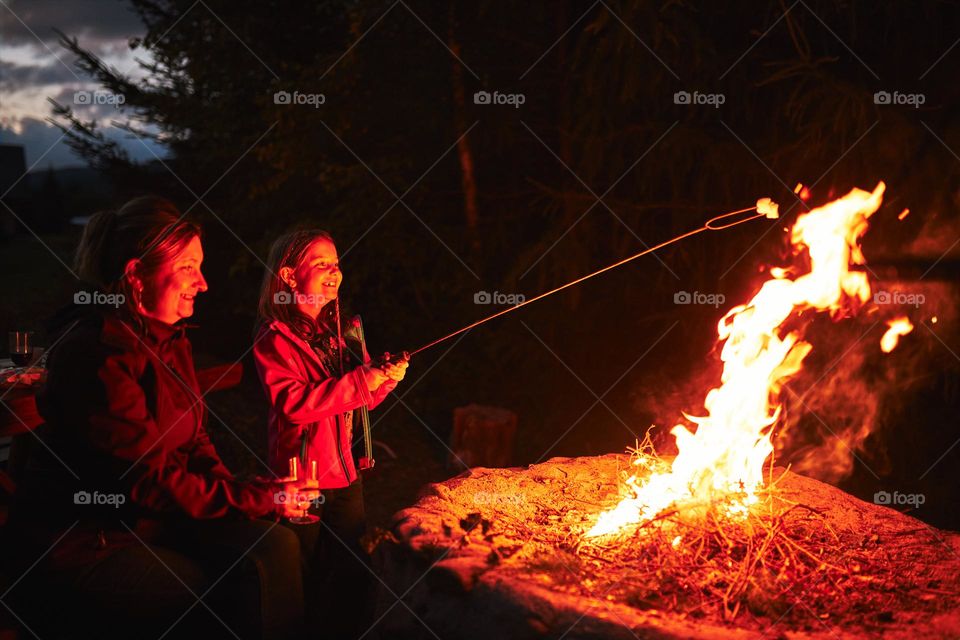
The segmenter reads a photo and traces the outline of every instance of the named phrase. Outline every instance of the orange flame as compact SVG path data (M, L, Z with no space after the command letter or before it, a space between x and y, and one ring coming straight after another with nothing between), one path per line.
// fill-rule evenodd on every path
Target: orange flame
M846 296L864 303L870 298L870 289L865 272L849 270L850 264L865 264L859 241L867 227L867 219L879 208L885 187L881 181L871 193L856 188L846 195L799 217L791 230L791 242L798 251L805 247L810 259L810 271L792 280L787 277L791 270L778 268L748 303L731 308L718 324L723 369L720 386L709 391L704 402L706 417L684 416L697 427L694 433L681 423L672 428L679 453L667 470L656 471L641 479L635 472L626 482L630 494L615 507L601 515L587 537L614 533L624 526L649 521L669 506L726 498L729 515L745 514L750 505L757 502L756 492L763 484L763 463L773 451L771 434L780 414L779 392L786 381L800 370L811 345L801 340L797 330L780 337L780 328L791 315L804 310L837 311ZM632 463L648 470L656 466L640 455Z
M882 337L880 342L881 350L885 353L889 353L897 346L900 336L908 334L913 330L914 326L906 316L902 316L892 320L887 321L888 329Z

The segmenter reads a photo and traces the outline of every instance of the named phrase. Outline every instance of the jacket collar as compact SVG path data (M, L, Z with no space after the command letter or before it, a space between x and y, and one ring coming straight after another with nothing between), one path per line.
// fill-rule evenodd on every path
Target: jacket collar
M165 350L170 345L186 338L186 329L196 327L181 321L172 325L150 318L141 316L140 320L144 323L145 333L141 335L132 319L121 312L109 312L104 314L102 337L105 343L128 349L138 350L144 348L159 353Z
M306 352L311 359L325 372L330 373L314 349L304 340L295 334L295 332L285 323L279 320L272 320L266 327L267 330L273 330L285 336L295 344L300 347L301 351Z
M161 346L166 344L174 340L184 338L188 325L181 322L171 325L152 318L144 317L143 321L146 328L146 341Z

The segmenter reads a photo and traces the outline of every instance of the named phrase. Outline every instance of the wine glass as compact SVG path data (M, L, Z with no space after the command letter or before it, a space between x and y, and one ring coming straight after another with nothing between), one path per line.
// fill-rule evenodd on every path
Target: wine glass
M309 513L309 509L313 501L298 501L298 505L302 505L301 514L287 519L294 524L312 524L319 521L319 517ZM310 464L310 476L303 488L314 489L319 487L317 471L317 461L313 460ZM299 479L299 467L297 458L295 457L289 459L290 475L295 481Z
M305 505L302 509L301 515L294 516L287 519L294 524L312 524L319 521L319 517L309 513L309 508L312 502L306 501L301 504Z
M33 332L25 331L11 331L8 333L9 343L9 350L11 359L16 366L21 367L25 367L30 363L33 353Z

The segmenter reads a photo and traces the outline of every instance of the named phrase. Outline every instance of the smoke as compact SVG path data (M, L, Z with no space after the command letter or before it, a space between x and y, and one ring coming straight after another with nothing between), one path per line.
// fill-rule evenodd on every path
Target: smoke
M937 427L923 424L927 416L916 414L936 410L918 400L945 372L957 369L957 284L919 280L877 280L871 277L872 301L854 318L829 326L817 322L805 336L815 345L802 373L787 386L782 394L787 412L774 440L779 464L789 463L798 472L834 484L850 476L860 464L870 474L882 477L891 471L893 457L903 453L893 448L928 436L902 431ZM914 207L904 219L898 216L908 202L890 202L875 215L864 241L867 262L915 258L929 264L942 263L959 254L960 220L954 213L960 208L960 189L925 191L924 203ZM890 319L907 316L915 327L890 354L882 353L878 344Z
M780 464L789 463L794 471L830 483L835 483L849 475L853 470L855 457L862 454L867 439L874 427L879 424L880 401L875 388L862 376L868 356L865 349L856 344L852 351L847 352L827 371L821 372L819 367L812 369L808 366L800 380L785 386L782 398L787 409L782 425L775 436L775 449Z
M900 293L917 302L913 305L870 304L856 317L837 322L817 321L807 328L806 339L814 345L801 373L784 388L781 399L785 407L785 414L774 439L778 464L790 464L794 471L833 484L850 476L858 464L866 468L868 473L881 477L891 471L890 443L895 440L895 431L918 420L918 416L908 415L918 394L937 372L956 365L945 346L956 340L956 287L948 283L887 282L873 284L874 292ZM880 339L887 328L887 320L907 316L915 326L912 332L902 337L896 349L887 355L880 350Z
M947 282L871 282L875 300L890 299L890 303L871 303L843 318L834 320L826 313L800 319L796 328L813 347L803 364L803 370L782 389L779 399L785 407L774 436L775 464L834 485L851 476L858 466L881 478L891 470L891 443L904 438L898 433L918 420L909 413L920 391L931 384L931 378L948 368L960 366L950 351L957 342L957 286ZM634 393L638 409L657 426L651 434L660 454L676 454L675 441L669 430L676 423L688 424L682 414L704 415L703 401L708 390L719 385L721 366L718 351L691 336L687 355L692 366L653 370ZM880 341L890 319L907 316L915 326L890 354L881 352ZM914 300L913 305L892 303L900 299Z

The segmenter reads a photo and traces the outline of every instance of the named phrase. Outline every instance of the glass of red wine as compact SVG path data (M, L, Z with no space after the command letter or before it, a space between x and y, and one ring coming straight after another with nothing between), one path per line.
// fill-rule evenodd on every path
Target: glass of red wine
M11 359L16 366L20 367L24 367L31 363L34 348L33 339L33 332L23 331L10 331L8 335L9 337L9 350Z

